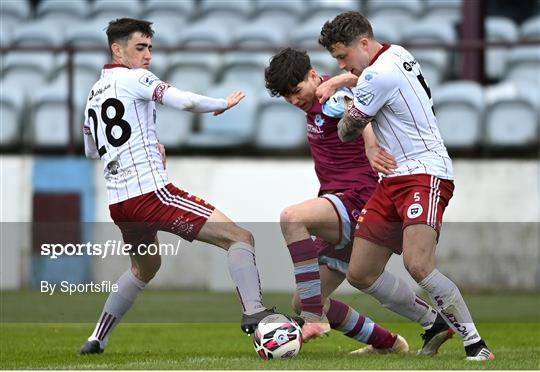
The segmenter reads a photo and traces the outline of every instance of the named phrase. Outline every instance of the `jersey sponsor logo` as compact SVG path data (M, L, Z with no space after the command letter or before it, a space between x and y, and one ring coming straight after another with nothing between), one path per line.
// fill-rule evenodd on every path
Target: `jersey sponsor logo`
M151 73L148 73L144 75L139 79L139 83L140 83L145 86L149 87L155 82L159 80L155 75Z
M423 212L423 206L422 208L421 204L415 203L411 205L410 205L407 211L407 215L409 219L414 219L420 216Z
M417 62L416 60L414 60L407 62L403 62L403 66L406 71L412 71L414 65L418 63Z
M368 106L372 101L374 97L374 94L370 92L366 91L362 89L358 89L355 93L355 97L357 101L361 104L365 106Z
M325 121L321 114L316 114L314 118L314 122L316 126L321 127L323 124L324 126Z
M90 101L94 98L101 94L106 90L110 88L112 86L109 84L104 87L100 88L96 90L92 90L88 99L88 101Z

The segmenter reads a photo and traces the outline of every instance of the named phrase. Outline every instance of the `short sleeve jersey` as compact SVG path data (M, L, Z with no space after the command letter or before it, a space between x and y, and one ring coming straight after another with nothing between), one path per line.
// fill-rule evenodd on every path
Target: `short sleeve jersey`
M422 74L420 65L408 51L401 46L384 44L383 47L359 77L353 101L356 108L366 115L373 117L372 126L381 147L396 158L398 167L390 177L395 176L425 173L444 179L453 179L453 172L452 163L440 135L437 122L432 106L431 92Z
M156 115L155 102L160 102L168 85L146 69L130 69L122 65L104 65L100 79L94 84L88 97L85 112L84 135L92 135L104 167L103 173L106 180L109 204L113 204L165 187L169 182L159 150L159 144L156 132Z
M308 142L314 162L316 174L320 183L320 189L319 194L332 191L341 191L358 188L365 188L373 191L377 181L376 175L371 168L365 153L364 141L362 137L346 143L341 142L337 133L337 124L344 113L345 109L344 97L352 98L353 93L348 89L340 89L322 105L315 99L310 110L306 113ZM329 76L324 76L323 81L327 80Z

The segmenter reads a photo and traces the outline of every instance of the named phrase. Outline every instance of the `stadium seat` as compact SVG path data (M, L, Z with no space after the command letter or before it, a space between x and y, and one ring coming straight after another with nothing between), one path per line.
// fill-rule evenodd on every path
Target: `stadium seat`
M460 23L462 16L462 5L464 0L426 0L425 6L426 16L432 18L437 18L443 20L445 23L449 22L455 24Z
M0 91L0 147L4 147L15 146L19 144L21 140L23 120L22 115L23 115L24 99L21 92L14 86L8 86L2 81L0 81L2 88Z
M196 10L196 0L190 0L174 1L166 0L147 0L142 14L144 19L154 22L153 26L157 26L158 24L165 23L169 25L179 27L189 22L194 17Z
M169 55L169 63L167 72L162 79L173 85L179 89L184 90L193 89L194 92L198 93L206 91L216 80L216 76L221 64L221 59L219 55L215 53L196 53L178 52Z
M414 23L404 26L402 33L402 44L411 43L419 44L423 43L436 44L451 44L455 42L456 36L454 28L449 23L440 23L433 19L429 19L421 22ZM432 87L437 85L447 76L449 68L450 60L449 52L444 49L425 49L409 47L408 49L420 64L425 79Z
M14 27L11 23L3 22L3 19L1 23L0 21L0 46L3 47L7 47L11 43L11 39L12 33ZM3 69L3 66L0 66L1 69ZM1 71L0 74L1 76Z
M194 133L188 138L187 145L193 148L225 148L251 144L255 130L255 117L258 100L258 94L248 86L238 83L233 85L225 83L219 86L213 87L204 95L206 95L218 98L225 98L232 92L236 90L242 90L246 95L242 102L236 107L219 116L214 116L211 114L205 114L201 115L201 129L199 133Z
M199 4L199 20L203 19L207 21L211 19L221 22L226 21L231 28L246 22L252 15L253 9L254 9L253 2L248 0L225 1L219 0L201 0Z
M172 47L176 45L177 39L175 35L177 29L182 25L178 21L174 26L167 22L162 22L158 20L152 26L154 33L152 40L153 49L151 50L154 52L162 48Z
M506 81L498 85L488 88L486 92L486 101L487 105L485 118L486 130L486 140L488 145L493 148L505 148L514 147L535 146L539 144L540 90L537 84L530 82L527 83L523 82L518 83Z
M526 41L527 40L540 40L540 14L530 18L525 21L520 27L520 40Z
M288 30L297 24L302 21L307 8L307 1L292 1L260 0L256 2L255 7L254 15L256 15L255 21L260 21L265 22L272 28L279 28Z
M63 41L62 35L62 31L54 21L39 20L37 21L29 22L19 26L14 29L11 38L11 45L24 46L45 46L56 47L61 45Z
M73 46L88 47L103 47L103 51L108 51L108 44L106 35L104 31L108 24L107 22L94 22L86 23L67 28L64 37L65 44L66 43Z
M170 107L164 105L156 104L157 118L157 135L159 140L167 149L172 148L177 148L185 144L192 130L195 114Z
M492 16L486 18L485 29L486 39L491 42L506 42L513 43L518 40L518 29L514 21L509 18ZM507 66L510 49L505 47L490 47L486 49L485 60L485 72L487 77L491 79L500 79L504 78L508 70Z
M321 29L325 22L332 19L331 18L323 17L321 18L314 18L300 25L296 28L289 30L289 38L291 42L294 46L306 49L317 49L321 47L318 42L320 34Z
M258 22L246 23L239 26L234 29L232 40L232 45L236 47L249 47L253 48L270 47L281 47L287 44L288 39L285 30L278 28L270 28L266 22Z
M160 49L153 49L150 70L153 73L158 77L163 80L168 69L169 61L169 55L165 53L157 51Z
M338 66L337 62L330 54L326 52L321 52L315 51L313 52L308 52L310 59L312 67L316 70L318 74L323 75L328 75L333 76L341 73Z
M434 93L434 107L440 132L446 146L451 149L456 149L473 148L479 145L482 134L482 126L485 106L484 93L482 86L476 82L470 81L457 81L440 85Z
M376 40L383 43L398 44L400 43L400 34L397 30L397 25L393 22L392 18L388 18L384 16L373 16L370 20L374 34Z
M409 0L405 1L401 0L370 0L367 4L367 14L368 18L375 16L384 16L391 19L395 24L406 25L418 19L421 15L423 11L423 3L419 0Z
M139 18L142 13L142 2L138 0L125 0L119 1L99 0L95 0L92 4L91 15L93 19L105 20L107 22L114 19L127 17L134 18Z
M207 21L201 20L201 21L187 25L182 31L178 33L176 40L176 44L180 46L187 47L220 48L224 48L230 46L232 37L229 26L226 22L217 23L212 21L213 20Z
M52 53L44 52L24 52L9 52L3 59L4 73L2 83L17 87L26 94L34 91L49 79L55 61Z
M313 18L311 17L319 18L324 17L330 20L340 13L354 10L358 11L362 9L363 4L363 0L312 0L307 2L307 7L306 18Z
M230 83L228 84L233 85L241 83L248 84L255 89L264 89L265 84L264 77L264 69L268 66L271 56L270 54L266 53L231 52L225 55L223 59L223 67L221 71L222 75L220 81Z
M86 1L74 1L52 0L43 0L38 3L36 10L36 17L40 19L45 19L48 21L54 21L55 23L63 28L72 24L84 22L90 13L90 4Z
M536 81L538 85L540 74L540 49L536 46L525 46L521 47L515 47L510 52L508 64L509 68L507 76L507 79L518 82L523 81Z
M258 148L269 150L292 150L301 148L306 146L306 123L305 114L297 108L285 102L283 98L270 98L267 94L261 98L257 114L257 129L255 137L255 143Z
M92 86L99 78L103 65L109 61L108 55L101 53L81 52L75 54L73 62L74 72L74 88L75 98L77 101L86 100ZM60 60L57 65L57 70L54 72L52 80L56 86L63 87L65 91L67 88L67 55L62 53Z
M69 140L69 128L68 111L66 103L67 97L67 92L59 87L52 86L41 90L34 96L32 107L31 133L33 134L33 144L38 148L64 146L68 144ZM75 135L76 138L82 139L81 129L79 125L79 129Z
M8 21L13 19L17 21L17 22L24 21L30 17L31 10L29 1L24 1L20 0L18 1L0 1L0 13L2 22Z

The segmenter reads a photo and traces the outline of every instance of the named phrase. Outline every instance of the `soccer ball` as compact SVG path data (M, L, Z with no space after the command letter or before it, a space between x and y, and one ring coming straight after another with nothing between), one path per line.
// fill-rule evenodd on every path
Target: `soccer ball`
M292 358L298 354L302 345L302 340L301 329L297 322L282 314L273 314L266 317L260 321L253 337L254 348L261 359Z

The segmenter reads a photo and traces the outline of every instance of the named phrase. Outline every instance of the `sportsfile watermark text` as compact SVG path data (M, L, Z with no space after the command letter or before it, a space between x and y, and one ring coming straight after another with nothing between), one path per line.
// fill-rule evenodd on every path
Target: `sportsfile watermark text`
M92 256L97 256L103 259L109 256L151 255L158 255L167 256L178 255L180 247L181 240L177 241L176 245L171 243L157 243L133 245L129 244L125 244L120 240L108 240L104 243L93 243L89 242L83 243L69 243L65 244L53 243L47 243L41 244L41 256L47 256L53 259L63 256L81 256L85 255Z

